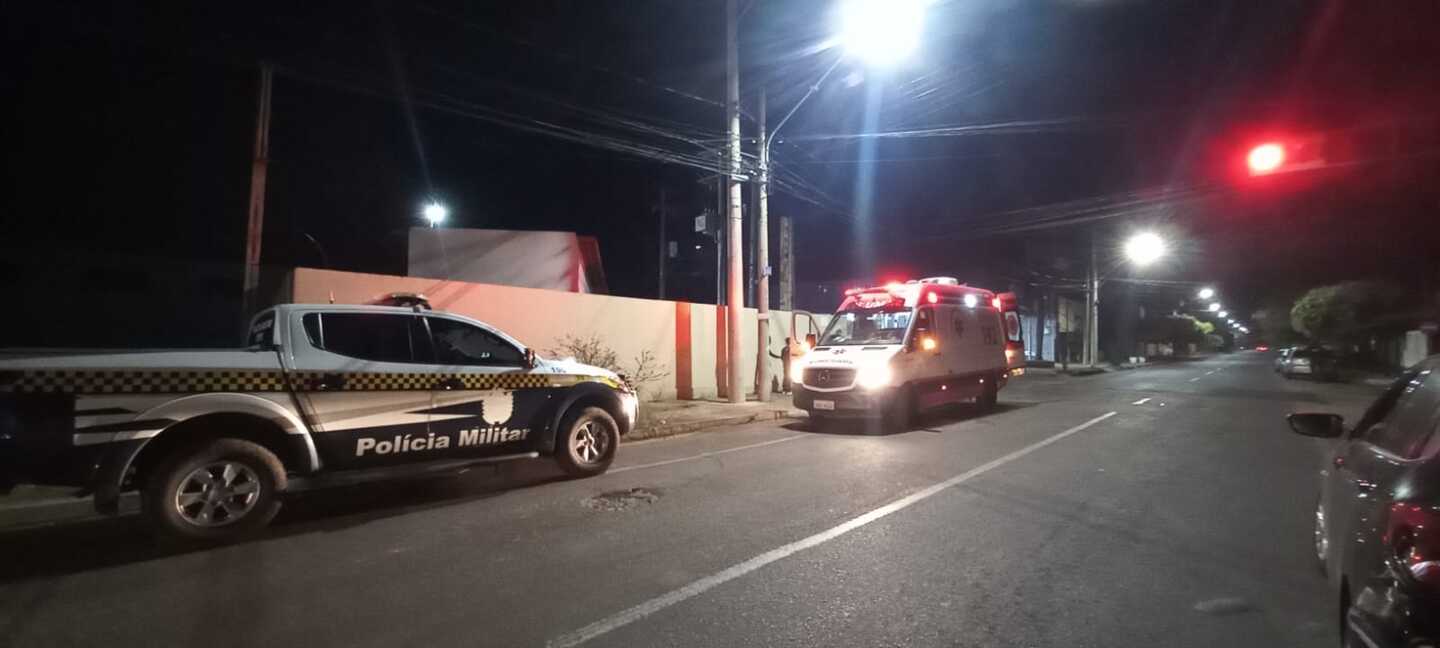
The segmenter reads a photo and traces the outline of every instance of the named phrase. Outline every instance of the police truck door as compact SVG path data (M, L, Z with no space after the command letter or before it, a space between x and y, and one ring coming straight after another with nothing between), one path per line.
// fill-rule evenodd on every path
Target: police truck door
M540 418L552 390L548 385L551 377L527 371L524 351L519 345L494 331L469 322L430 314L427 320L440 371L431 416L432 431L451 437L455 456L491 456L521 453L534 450L549 426Z

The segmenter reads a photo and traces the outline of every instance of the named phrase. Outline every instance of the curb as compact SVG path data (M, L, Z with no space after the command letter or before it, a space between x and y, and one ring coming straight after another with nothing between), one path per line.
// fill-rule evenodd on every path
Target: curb
M671 424L660 424L643 427L639 427L626 436L626 441L650 440L675 436L696 432L710 428L745 424L764 421L798 419L806 417L802 410L767 410L744 415L707 419Z

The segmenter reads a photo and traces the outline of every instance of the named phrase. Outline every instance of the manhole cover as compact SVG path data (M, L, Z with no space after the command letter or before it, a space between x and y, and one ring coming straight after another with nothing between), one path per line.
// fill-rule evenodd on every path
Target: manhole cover
M588 508L601 511L616 511L627 510L645 504L651 504L659 498L660 494L658 490L638 487L625 490L613 491L602 493L586 499L582 503Z

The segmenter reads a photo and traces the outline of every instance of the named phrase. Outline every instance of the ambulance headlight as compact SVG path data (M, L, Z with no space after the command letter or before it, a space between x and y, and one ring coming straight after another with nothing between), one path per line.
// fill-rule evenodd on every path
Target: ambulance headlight
M791 360L789 369L792 382L801 382L802 374L806 364L803 357L801 358L796 358Z
M856 375L856 384L861 387L867 389L875 389L887 386L891 383L893 376L890 366L882 364L861 368Z

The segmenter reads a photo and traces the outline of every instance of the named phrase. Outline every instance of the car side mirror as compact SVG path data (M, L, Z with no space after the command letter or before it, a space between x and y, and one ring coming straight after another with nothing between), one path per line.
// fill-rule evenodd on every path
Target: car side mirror
M524 365L527 370L535 368L536 364L536 355L533 349L526 347L524 355Z
M1286 416L1288 424L1295 433L1305 436L1320 438L1338 438L1344 434L1344 419L1341 415L1326 413L1293 413Z

